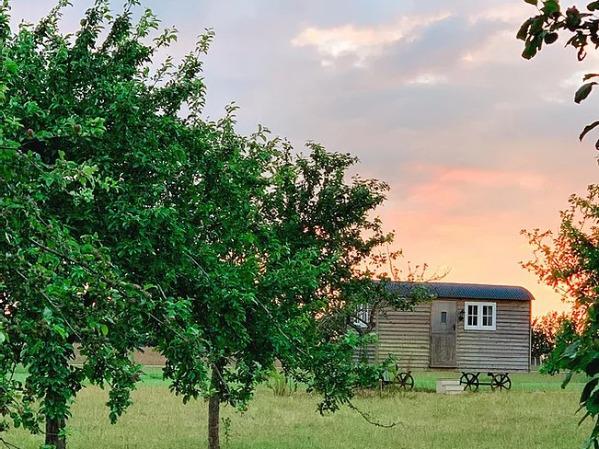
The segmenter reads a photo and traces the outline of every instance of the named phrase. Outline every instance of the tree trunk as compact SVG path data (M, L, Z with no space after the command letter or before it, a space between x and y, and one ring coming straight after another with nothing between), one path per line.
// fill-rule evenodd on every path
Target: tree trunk
M220 413L220 397L219 393L214 393L209 399L208 422L208 449L220 449L219 435Z
M225 362L221 360L213 366L212 370L211 381L212 386L215 390L215 393L209 398L208 417L208 449L220 449L220 441L219 437L220 429L220 404L222 397L221 392L223 387L222 370Z
M46 417L45 445L53 447L56 449L66 449L66 439L64 434L65 426L65 419L53 419Z

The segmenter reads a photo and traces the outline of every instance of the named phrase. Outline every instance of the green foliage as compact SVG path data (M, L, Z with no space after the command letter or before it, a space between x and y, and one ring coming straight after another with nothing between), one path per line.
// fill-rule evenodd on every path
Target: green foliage
M599 320L597 314L599 303L599 232L599 185L590 185L586 197L574 195L570 197L570 208L561 213L562 222L558 233L533 231L526 234L535 249L535 260L524 265L538 275L541 280L563 294L565 298L574 301L574 313L573 318L562 320L560 329L555 338L555 347L544 367L547 372L554 373L564 369L569 372L564 382L564 388L569 382L573 373L578 372L586 373L589 380L580 398L581 409L585 412L582 421L589 416L596 421L586 447L599 447L599 390L596 385L599 374Z
M584 318L571 324L566 323L555 343L555 348L546 365L549 371L554 372L563 369L573 372L584 372L591 378L581 397L581 409L587 410L583 418L595 417L595 426L586 446L599 448L599 393L595 379L599 374L599 348L596 343L599 326L597 318L599 274L597 231L599 186L590 185L587 197L571 196L570 209L562 213L562 225L557 235L535 231L528 235L540 258L527 264L544 282L564 293L566 297L574 299L577 311ZM516 37L526 42L523 57L530 59L541 49L543 43L550 44L556 42L560 34L568 35L566 45L576 49L579 62L586 58L588 46L597 48L599 44L599 1L588 2L586 6L587 12L581 12L575 5L563 10L556 0L547 0L539 10L539 14L525 21ZM583 78L584 84L575 92L574 101L579 104L590 95L597 83L591 80L597 77L598 73L588 73ZM580 141L599 125L599 121L595 121L584 127L580 135ZM595 146L599 150L599 139Z
M129 392L138 373L138 367L128 359L128 350L137 346L139 341L134 318L144 299L143 292L125 282L123 274L112 265L108 252L94 233L76 235L68 222L77 215L56 210L54 204L62 204L67 209L83 203L92 204L97 191L110 189L110 183L95 176L96 166L64 160L62 153L53 165L46 164L33 152L28 151L11 135L9 126L1 126L0 227L0 285L3 313L0 317L3 341L0 347L0 374L8 403L1 413L17 426L22 425L37 433L41 418L60 421L69 416L70 405L85 381L110 386L109 400L110 416L113 421L129 403ZM24 383L13 379L12 374L18 363L27 366L28 374ZM74 356L76 343L82 355L89 356L81 368L69 364ZM11 107L3 107L2 117L13 117ZM39 408L36 412L31 406L39 399Z
M262 127L248 137L235 132L235 106L228 107L223 118L214 122L201 119L205 95L201 59L214 36L210 30L200 37L195 48L177 64L170 58L156 66L155 54L177 39L171 28L154 37L160 23L149 10L133 21L134 1L126 2L122 13L112 14L107 0L97 0L85 14L78 32L65 36L58 30L64 1L36 25L22 24L14 34L9 28L8 7L0 9L0 187L2 230L0 234L0 279L5 296L0 366L7 388L13 388L10 372L17 362L29 368L23 396L16 418L37 432L38 416L31 417L31 404L39 399L39 413L59 423L69 416L71 403L86 381L109 386L110 419L114 421L129 404L139 369L127 358L128 350L152 341L167 359L164 375L184 401L217 396L219 401L244 408L258 383L266 381L277 359L291 378L324 395L319 411L334 411L351 401L355 387L367 383L377 370L354 362L355 350L370 343L371 326L360 332L348 331L357 310L363 304L409 309L424 296L420 291L402 298L386 289L391 276L382 272L375 283L371 279L396 256L379 252L393 240L372 213L384 200L388 186L380 181L347 177L357 161L347 154L332 153L310 142L306 154L299 154L286 142L272 136ZM70 365L77 343L87 360L82 368Z
M531 355L534 357L541 357L550 355L560 340L560 335L564 334L564 329L573 326L574 328L581 327L580 318L577 314L564 312L560 313L554 311L533 319L531 325Z
M173 168L181 163L174 148L164 152L163 161L173 161L167 172L161 164L153 165L153 158L182 126L173 113L165 114L166 109L175 108L182 95L191 102L198 95L198 83L182 75L172 84L152 90L144 66L152 49L140 43L156 23L147 12L133 28L129 3L123 13L111 19L107 2L98 1L86 14L80 30L72 37L60 35L57 28L64 1L36 26L22 24L14 35L9 28L8 6L0 7L0 162L0 289L3 293L1 324L3 343L0 347L0 372L8 403L1 411L4 417L37 433L41 419L63 426L74 398L85 382L109 386L108 404L111 422L130 404L130 392L139 376L139 368L129 359L129 351L143 344L154 327L163 322L163 309L155 310L155 288L148 281L156 278L135 275L148 267L157 270L165 267L146 257L161 250L157 241L167 246L177 242L173 230L165 230L171 209L160 205L160 197L165 195L165 179L173 180ZM27 367L25 382L14 381L12 374L17 363ZM86 359L82 367L70 364L77 348ZM103 43L97 42L106 21L110 29ZM46 443L61 444L63 428ZM181 70L191 74L195 68L183 63Z
M542 49L543 44L550 45L556 42L560 35L567 35L566 45L574 48L577 52L578 61L584 60L589 46L595 48L599 47L599 17L597 13L599 9L599 2L593 1L586 4L587 12L581 12L577 6L572 6L564 10L557 0L546 0L539 3L543 5L539 8L536 0L532 1L524 0L528 3L537 6L539 14L527 19L520 28L517 34L518 39L524 41L524 48L522 56L527 59L531 59ZM581 104L592 92L597 83L593 81L582 84L575 94L574 101ZM580 141L599 124L596 120L584 128L580 135ZM599 76L595 73L588 73L583 78L583 82ZM595 146L599 151L599 139Z

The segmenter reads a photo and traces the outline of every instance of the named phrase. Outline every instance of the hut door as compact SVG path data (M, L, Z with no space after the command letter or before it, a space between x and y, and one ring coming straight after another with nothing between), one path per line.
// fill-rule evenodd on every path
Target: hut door
M456 301L438 301L436 300L432 302L431 313L431 347L430 349L431 367L435 367L452 368L457 366L456 361Z

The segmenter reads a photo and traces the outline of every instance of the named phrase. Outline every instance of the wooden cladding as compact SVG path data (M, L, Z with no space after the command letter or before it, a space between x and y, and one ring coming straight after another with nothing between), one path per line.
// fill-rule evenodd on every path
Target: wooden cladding
M496 305L495 316L495 330L477 329L464 329L463 312L466 301L440 298L430 303L418 305L414 311L406 312L382 310L376 318L379 341L371 356L380 361L392 354L403 369L425 369L433 367L454 367L461 370L529 371L530 349L530 301L500 300L487 301ZM455 323L455 362L450 361L452 354L447 344L451 337L442 337L437 328L445 326L449 330ZM437 306L448 302L455 303L456 311L452 316L452 308L442 310ZM435 324L435 332L432 332L432 319ZM450 360L448 362L440 361L439 357ZM432 312L440 315L431 317ZM485 300L475 301L484 304ZM463 320L453 319L460 316Z

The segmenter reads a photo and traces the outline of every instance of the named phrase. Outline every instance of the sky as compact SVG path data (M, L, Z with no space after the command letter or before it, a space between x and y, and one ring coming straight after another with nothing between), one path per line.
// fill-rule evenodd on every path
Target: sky
M331 150L351 153L360 158L357 174L384 180L391 186L386 204L378 210L387 230L396 232L396 245L404 251L406 263L428 263L431 272L447 272L445 281L521 285L534 293L533 315L566 308L554 291L537 283L536 277L522 269L519 262L532 258L531 248L520 233L521 229L556 229L570 193L584 193L587 185L595 181L598 167L592 138L580 144L577 137L582 127L594 119L593 98L581 105L573 104L573 95L584 73L599 69L599 52L578 63L573 50L556 43L531 61L521 59L522 43L514 38L519 25L537 10L521 0L459 0L446 1L368 0L255 0L145 0L142 5L152 8L165 26L176 26L180 37L170 51L175 58L184 55L204 28L213 28L217 35L204 64L207 93L206 116L214 118L222 117L225 106L234 101L240 108L237 114L240 132L251 133L260 124L289 139L300 150L307 140L317 141ZM13 0L13 21L36 21L55 3L48 0ZM62 25L66 32L74 31L89 0L73 0L73 7L67 9Z

